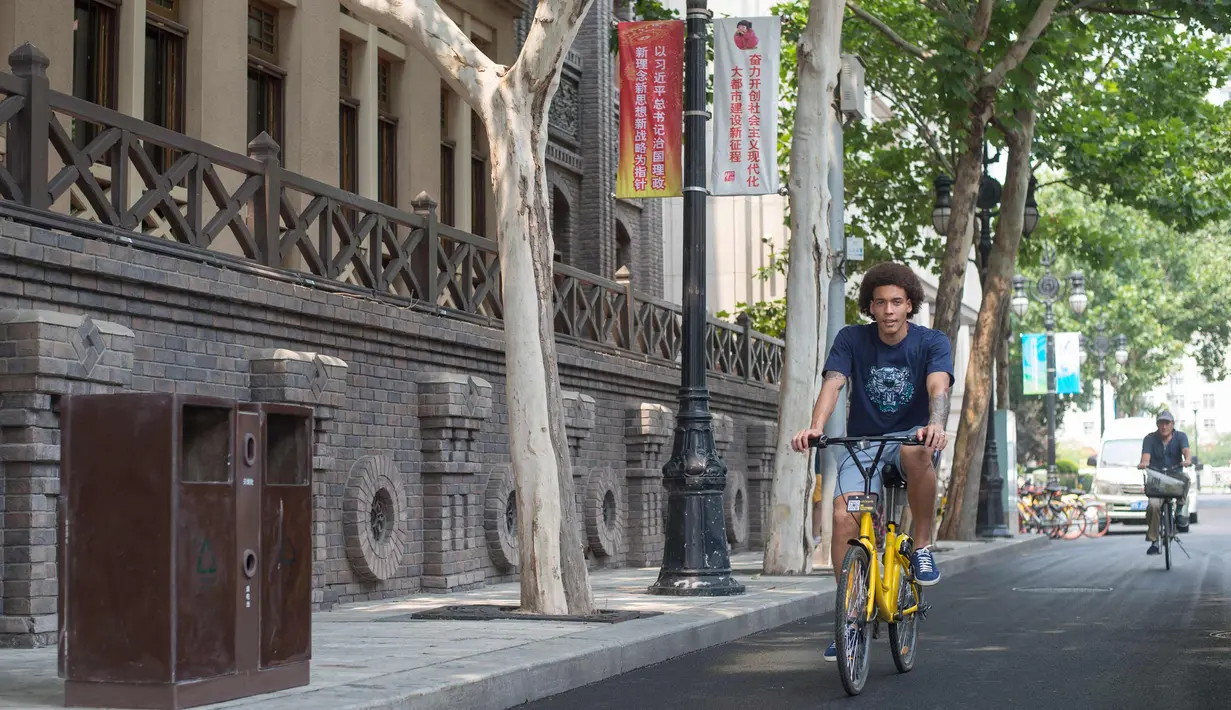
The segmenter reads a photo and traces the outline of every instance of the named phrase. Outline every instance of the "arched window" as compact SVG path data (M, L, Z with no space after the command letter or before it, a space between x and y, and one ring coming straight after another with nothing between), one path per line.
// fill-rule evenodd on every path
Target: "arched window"
M632 272L631 257L631 239L623 223L617 220L616 225L616 252L614 270L617 271L621 268L627 266Z
M567 199L562 191L557 187L552 187L552 204L551 223L556 255L565 263L570 263L569 254L569 249L571 241L571 211Z

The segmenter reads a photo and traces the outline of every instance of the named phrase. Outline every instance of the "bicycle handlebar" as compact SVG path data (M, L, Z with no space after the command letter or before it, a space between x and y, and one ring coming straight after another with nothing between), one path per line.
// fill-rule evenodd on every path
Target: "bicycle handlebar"
M824 448L835 445L853 445L880 443L880 444L895 443L903 445L914 445L923 446L924 442L920 441L913 435L901 435L899 436L873 436L851 437L810 437L808 441L810 447L817 448Z

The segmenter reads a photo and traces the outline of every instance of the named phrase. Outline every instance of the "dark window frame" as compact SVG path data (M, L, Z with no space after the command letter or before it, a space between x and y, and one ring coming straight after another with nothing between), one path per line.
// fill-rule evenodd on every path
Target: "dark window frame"
M477 236L487 237L487 190L489 186L490 176L487 159L472 152L471 159L471 233Z
M175 22L179 22L179 11L180 7L177 0L146 0L147 19L149 15L155 15L161 18Z
M74 0L73 75L72 93L75 97L112 109L118 108L118 70L119 16L118 3L111 0ZM73 143L81 150L101 132L101 127L75 118L72 122ZM108 153L100 162L110 165L112 156ZM82 41L77 34L78 31L87 33ZM84 28L79 26L83 20L89 24ZM83 49L87 53L84 58L80 53Z
M273 64L278 62L279 44L278 38L279 30L279 12L278 8L258 0L249 0L248 9L247 44L249 54ZM253 34L252 22L258 23L261 29L258 35Z
M248 141L252 140L263 130L269 133L282 149L281 157L285 160L284 132L285 126L285 71L254 56L250 56L248 66L249 91L248 100ZM256 81L260 92L260 98L265 104L257 109L264 117L254 116L252 81ZM260 123L259 130L253 125L254 121ZM272 98L273 108L268 105Z
M377 128L378 192L378 201L393 207L397 207L398 201L397 169L398 163L398 137L399 123L397 117L382 112L378 117Z
M160 14L147 16L146 31L146 62L144 96L144 120L182 134L185 132L186 102L187 28ZM165 172L179 158L179 153L153 144L146 144L146 151L154 165ZM154 43L155 55L151 57L150 42Z
M442 140L441 147L441 193L438 208L438 218L441 223L451 226L455 226L456 194L456 173L455 164L456 144L451 140Z

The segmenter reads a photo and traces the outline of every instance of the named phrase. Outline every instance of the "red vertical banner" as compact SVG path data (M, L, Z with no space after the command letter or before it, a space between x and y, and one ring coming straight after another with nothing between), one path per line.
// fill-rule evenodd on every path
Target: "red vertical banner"
M679 20L665 21L619 23L618 28L619 51L620 139L616 195L620 198L661 198L682 196L683 60L686 24Z

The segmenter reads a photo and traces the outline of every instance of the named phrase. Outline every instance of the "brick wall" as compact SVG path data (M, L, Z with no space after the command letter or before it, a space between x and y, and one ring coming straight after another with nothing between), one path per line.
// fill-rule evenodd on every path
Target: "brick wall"
M243 400L296 401L316 406L314 457L314 598L319 606L404 595L410 591L459 589L516 578L516 556L507 505L510 483L501 331L396 306L133 247L120 240L95 240L0 219L0 312L34 312L73 320L54 335L6 330L0 344L0 369L9 375L0 391L0 480L4 565L0 569L0 645L32 645L54 641L54 614L47 613L55 593L53 513L58 495L59 433L52 394L88 387L202 394ZM568 430L591 565L659 564L661 560L662 464L669 452L679 370L665 365L561 344L559 362L569 413ZM718 377L712 379L713 409L731 419L724 457L731 472L764 471L762 449L748 456L747 433L775 418L776 390ZM374 508L382 510L386 531L375 540L367 517ZM98 357L102 353L89 377L75 375L77 365ZM57 358L26 358L30 349L58 353ZM751 508L747 513L755 528L762 514Z

